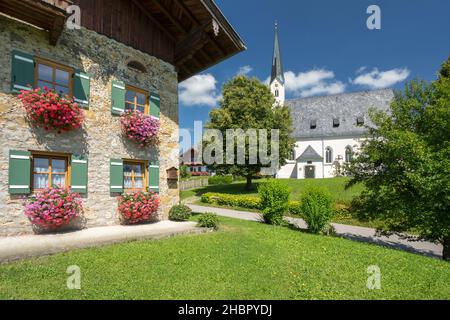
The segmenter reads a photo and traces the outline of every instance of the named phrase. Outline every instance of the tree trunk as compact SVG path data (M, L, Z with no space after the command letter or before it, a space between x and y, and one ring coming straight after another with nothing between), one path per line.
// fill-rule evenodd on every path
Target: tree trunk
M251 190L252 188L252 176L250 175L251 176L247 176L246 179L246 190Z
M446 261L450 261L450 238L444 238L443 245L443 259Z

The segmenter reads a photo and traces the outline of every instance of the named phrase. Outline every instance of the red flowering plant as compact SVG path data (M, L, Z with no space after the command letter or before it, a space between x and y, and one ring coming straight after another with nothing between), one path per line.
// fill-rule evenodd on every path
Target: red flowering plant
M152 117L144 114L138 111L135 112L131 111L127 111L121 116L120 121L122 129L123 134L140 145L142 147L152 144L156 144L158 142L157 137L160 125L159 120Z
M203 176L207 176L211 175L207 172L191 172L191 175L194 176L198 177Z
M82 202L79 194L71 192L64 188L54 187L56 188L48 188L38 192L35 196L31 197L25 205L24 213L30 220L33 224L43 228L44 229L57 229L68 224L82 213Z
M156 214L158 209L159 204L159 200L157 194L153 193L135 192L136 193L124 194L118 197L119 204L118 205L118 209L121 216L121 219L124 224L132 225L150 221Z
M21 94L18 96L29 117L38 127L42 127L46 130L55 130L59 133L79 128L82 126L84 119L84 112L73 100L66 97L61 97L55 90L45 87L41 88L37 88L31 91L21 90Z

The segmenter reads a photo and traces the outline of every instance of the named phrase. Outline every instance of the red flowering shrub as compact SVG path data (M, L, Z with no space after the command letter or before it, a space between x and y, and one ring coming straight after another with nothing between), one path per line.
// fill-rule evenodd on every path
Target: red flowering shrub
M81 127L84 119L84 115L83 111L73 100L61 97L53 90L46 87L41 88L37 88L31 91L21 90L21 94L18 96L22 103L30 119L37 124L38 127L44 127L45 130L56 130L59 134L63 131L68 131L79 128Z
M29 218L32 223L45 229L59 228L70 223L73 219L77 218L82 211L82 203L79 194L73 193L63 188L47 188L36 194L35 196L30 198L29 202L25 204L24 214Z
M196 177L201 176L207 176L211 175L207 172L191 172L192 177L193 176L198 176Z
M118 197L119 202L118 207L122 220L123 224L137 224L148 221L156 215L159 206L159 202L157 194L153 193L136 192L132 194L124 194Z
M138 143L142 147L146 146L153 143L157 143L157 134L159 130L160 125L159 120L147 115L145 115L138 111L134 112L128 111L121 116L120 120L123 134L127 136L130 139Z

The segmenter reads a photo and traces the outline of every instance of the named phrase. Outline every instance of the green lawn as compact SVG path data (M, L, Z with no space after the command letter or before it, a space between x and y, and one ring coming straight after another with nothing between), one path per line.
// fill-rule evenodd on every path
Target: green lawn
M298 179L280 179L283 181L291 188L291 200L298 200L302 191L308 186L320 186L328 189L336 202L349 202L354 196L359 195L363 189L363 185L357 185L347 190L345 189L345 185L349 178L333 178L331 179L297 180ZM250 191L245 191L245 182L239 182L227 185L215 185L181 192L181 199L184 200L190 197L201 197L202 194L209 192L214 192L232 194L242 194L257 195L257 186L267 180L262 179L260 180L254 180L254 189Z
M43 257L6 265L0 265L0 298L7 299L226 299L450 299L450 264L436 259L338 238L311 235L283 227L275 227L252 222L221 218L221 231L212 233L177 237L161 240L133 242L92 249L80 250L49 257ZM78 265L81 269L81 290L67 290L66 285L66 268L71 265ZM381 290L368 290L366 284L368 275L367 268L372 265L378 265L381 269Z

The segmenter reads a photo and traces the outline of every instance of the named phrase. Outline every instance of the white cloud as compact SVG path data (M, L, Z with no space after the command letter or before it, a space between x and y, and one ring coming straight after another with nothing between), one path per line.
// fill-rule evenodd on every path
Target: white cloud
M285 72L285 76L286 90L297 97L307 97L322 94L337 94L345 91L346 85L340 81L335 80L335 75L333 71L322 69L314 69L304 72L296 73L292 71ZM270 78L265 81L269 84Z
M249 65L244 66L240 67L237 73L239 75L246 75L253 71L253 68Z
M386 71L379 71L376 67L372 71L361 74L353 80L349 81L353 84L369 87L371 89L381 89L389 87L403 81L409 77L410 71L406 68L399 69L399 68L394 69Z
M218 94L216 85L217 81L212 74L200 74L192 77L180 83L179 88L179 98L181 103L187 106L192 106L196 105L209 106L213 107L217 105L218 100L220 99L220 95Z
M358 74L362 73L363 72L367 69L367 66L363 66L359 68L358 68L355 73Z

